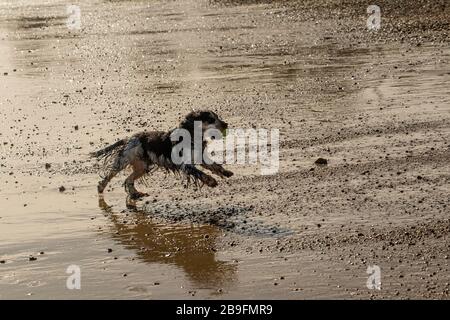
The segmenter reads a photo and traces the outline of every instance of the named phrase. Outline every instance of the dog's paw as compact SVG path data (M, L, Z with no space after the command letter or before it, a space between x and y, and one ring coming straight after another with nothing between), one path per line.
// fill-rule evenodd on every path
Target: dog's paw
M213 187L215 187L219 184L217 182L214 178L207 176L204 180L204 182L207 186L215 188Z
M227 170L223 172L223 175L228 178L232 177L234 174L233 172Z
M133 193L129 195L130 199L136 200L144 197L149 196L149 194L140 192L136 192L134 193Z

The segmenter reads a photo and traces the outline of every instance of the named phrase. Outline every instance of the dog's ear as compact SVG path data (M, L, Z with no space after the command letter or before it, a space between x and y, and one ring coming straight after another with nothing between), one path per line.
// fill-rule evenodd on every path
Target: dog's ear
M180 127L184 128L190 131L193 130L195 120L198 115L198 112L196 111L192 111L188 113L181 122Z
M192 110L194 111L189 112L185 117L184 119L190 121L195 121L193 120L199 116L199 113L200 112Z

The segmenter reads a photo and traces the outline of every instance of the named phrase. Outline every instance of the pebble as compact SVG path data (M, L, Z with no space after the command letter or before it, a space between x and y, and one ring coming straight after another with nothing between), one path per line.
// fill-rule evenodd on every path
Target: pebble
M324 158L318 158L315 162L316 165L326 165L328 164L328 160Z

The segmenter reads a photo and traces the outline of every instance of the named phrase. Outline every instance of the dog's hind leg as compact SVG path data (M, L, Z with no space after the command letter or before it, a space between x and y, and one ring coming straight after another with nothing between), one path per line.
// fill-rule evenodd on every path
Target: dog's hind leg
M128 167L130 164L133 165L133 163L138 162L138 157L142 152L142 148L140 145L139 139L135 138L131 138L127 143L121 150L117 152L111 166L109 171L102 181L99 182L98 187L98 192L102 193L111 179L115 176L122 170Z
M116 158L115 158L111 167L104 178L98 183L98 187L97 187L99 195L100 194L102 194L107 185L126 165L126 163L123 163L122 158L120 153Z
M103 179L99 182L97 187L98 193L102 194L107 185L110 181L113 178L118 174L119 170L112 169Z
M125 189L126 191L129 195L131 199L138 199L144 197L149 195L146 193L139 192L135 187L134 182L140 178L147 173L147 167L144 161L135 161L132 165L133 170L132 174L129 175L125 181Z

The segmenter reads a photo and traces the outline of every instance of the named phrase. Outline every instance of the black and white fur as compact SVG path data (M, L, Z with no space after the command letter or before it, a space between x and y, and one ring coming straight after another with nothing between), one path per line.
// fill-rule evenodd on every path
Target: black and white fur
M205 184L210 187L217 187L217 181L211 176L200 170L193 164L184 163L180 164L175 164L171 159L172 149L178 142L171 141L171 134L175 129L165 132L161 131L141 132L136 134L129 138L125 138L105 148L89 154L98 159L105 159L104 164L105 174L101 177L103 178L98 184L98 192L102 194L107 185L113 177L126 168L131 167L133 171L126 179L124 185L126 191L131 199L137 199L148 195L148 194L137 191L134 185L135 181L151 173L154 169L161 168L167 171L183 175L187 178L188 182L192 181L196 185L201 184ZM182 128L188 130L193 138L194 132L194 121L201 121L202 125L202 132L208 129L215 129L222 131L227 130L228 124L220 119L217 114L211 111L192 111L183 119L178 128ZM221 177L231 177L233 173L223 168L222 165L215 163L211 164L201 163L202 167ZM202 155L207 142L203 139L202 150Z

